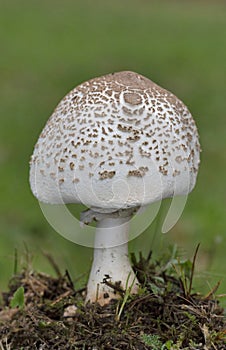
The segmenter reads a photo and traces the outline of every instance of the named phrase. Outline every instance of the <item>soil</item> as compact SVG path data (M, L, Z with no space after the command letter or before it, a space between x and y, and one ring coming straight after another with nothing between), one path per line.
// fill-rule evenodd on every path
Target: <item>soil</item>
M54 277L25 269L19 274L13 277L9 284L9 290L2 294L3 303L0 307L0 350L17 350L78 349L89 350L116 349L143 350L147 349L160 350L168 349L173 350L188 349L205 350L226 349L226 322L223 309L215 296L216 288L205 296L192 292L192 283L195 262L181 262L175 259L168 261L152 261L151 254L146 258L140 256L138 261L132 256L133 267L141 284L140 294L131 297L127 291L124 292L121 300L112 300L110 304L102 307L97 304L84 304L85 288L79 290L75 289L68 271L62 276L57 268L58 277ZM21 295L17 306L12 306L19 288Z

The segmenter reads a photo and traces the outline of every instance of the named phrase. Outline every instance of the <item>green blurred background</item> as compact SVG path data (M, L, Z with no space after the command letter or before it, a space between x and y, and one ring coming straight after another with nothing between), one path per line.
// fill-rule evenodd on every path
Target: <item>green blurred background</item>
M12 275L15 263L15 248L18 252L18 265L26 264L27 250L32 258L32 266L48 273L53 273L53 269L43 255L42 251L49 252L63 270L68 269L74 281L82 274L85 281L91 263L92 249L78 246L66 240L54 231L46 221L41 211L37 200L31 194L28 181L29 159L38 136L55 106L66 93L81 82L96 76L120 70L131 70L139 72L174 93L188 105L198 125L203 152L201 166L197 186L189 197L183 214L176 226L166 235L159 232L155 238L156 223L130 244L130 249L137 252L141 250L146 254L152 248L159 257L170 244L177 244L183 257L191 257L197 244L202 242L197 265L196 282L205 291L210 290L218 280L222 281L219 293L226 293L226 186L225 182L226 166L226 1L190 1L106 0L47 0L43 1L29 0L0 0L0 86L1 92L0 115L0 289L6 288L8 278Z

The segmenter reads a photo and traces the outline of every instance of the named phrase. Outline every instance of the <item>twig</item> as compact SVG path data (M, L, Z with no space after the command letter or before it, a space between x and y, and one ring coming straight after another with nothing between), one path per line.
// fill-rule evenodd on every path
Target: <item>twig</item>
M62 278L62 275L60 270L58 266L51 255L49 253L42 251L42 253L47 259L53 268L56 273L58 277L58 278Z
M213 296L219 287L221 283L219 280L217 283L207 295L205 295L203 299L206 300L208 300L213 297Z
M191 293L193 281L195 266L198 252L200 245L200 243L199 243L196 248L193 259L191 273L189 287L188 291L188 295L192 294Z
M75 291L73 282L70 275L68 269L67 271L66 269L65 274L68 280L70 286L73 291Z

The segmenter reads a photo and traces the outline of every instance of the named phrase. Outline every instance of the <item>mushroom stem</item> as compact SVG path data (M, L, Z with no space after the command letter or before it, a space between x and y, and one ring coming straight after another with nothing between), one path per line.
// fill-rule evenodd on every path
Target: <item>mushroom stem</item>
M109 218L109 213L108 216L97 223L95 238L95 242L93 262L87 287L87 291L86 302L97 302L101 305L108 304L111 299L118 299L121 297L124 290L131 288L131 294L137 294L139 283L131 267L128 254L128 238L130 217Z

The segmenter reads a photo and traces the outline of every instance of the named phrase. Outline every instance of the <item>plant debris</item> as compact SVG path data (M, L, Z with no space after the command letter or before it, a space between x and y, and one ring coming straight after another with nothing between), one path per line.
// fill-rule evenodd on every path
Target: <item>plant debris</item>
M41 273L25 270L20 274L13 277L9 284L9 291L2 294L3 304L0 308L0 350L7 350L45 350L49 349L70 350L74 349L90 350L115 349L144 350L148 349L159 350L178 350L182 349L207 350L221 350L226 349L226 325L223 309L212 293L204 296L192 292L192 283L195 259L191 262L172 258L167 261L152 261L150 253L147 258L139 257L139 261L132 255L133 268L141 285L139 294L131 297L125 290L121 300L114 300L108 305L102 307L98 304L84 304L85 294L85 288L79 290L75 289L67 271L64 276L58 273L57 278Z

